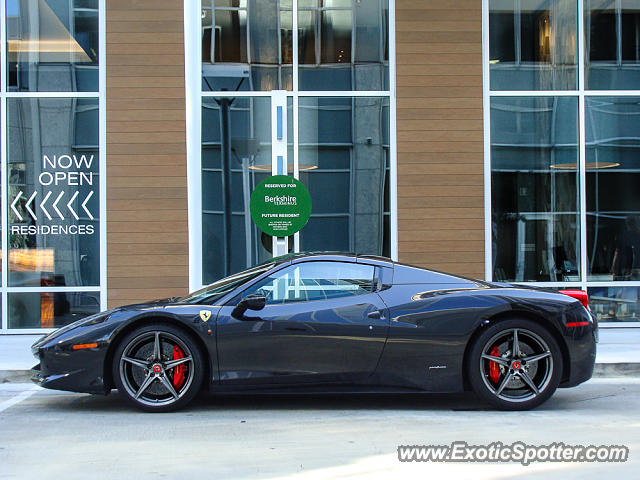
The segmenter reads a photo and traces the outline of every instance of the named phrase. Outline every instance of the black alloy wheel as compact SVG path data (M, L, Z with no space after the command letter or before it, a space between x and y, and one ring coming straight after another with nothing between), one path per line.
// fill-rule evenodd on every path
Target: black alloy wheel
M119 392L128 402L145 411L164 412L176 410L185 406L196 396L201 387L203 379L203 361L201 352L193 339L180 329L163 324L145 326L135 330L126 336L116 349L112 366L113 379Z
M562 354L556 341L547 329L532 321L524 319L513 319L498 322L487 328L476 340L467 359L466 366L468 378L475 392L482 399L501 410L526 410L534 408L546 401L554 392L560 383L563 367Z

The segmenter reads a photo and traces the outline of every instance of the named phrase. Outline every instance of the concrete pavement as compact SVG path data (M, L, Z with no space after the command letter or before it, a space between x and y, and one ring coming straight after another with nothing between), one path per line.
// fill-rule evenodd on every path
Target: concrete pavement
M256 479L400 478L539 479L636 478L640 467L640 378L626 377L622 379L594 379L574 389L559 390L551 400L536 410L527 412L501 412L484 410L471 395L454 395L274 397L203 397L187 410L169 414L145 414L132 409L115 395L106 397L48 391L26 384L8 383L0 386L0 479L98 478L148 479L166 478L213 479L217 478ZM533 445L560 442L583 445L624 444L631 449L627 463L535 463L530 465L486 463L399 463L396 451L398 445L446 444L462 440L474 445L500 441L505 444L520 440Z

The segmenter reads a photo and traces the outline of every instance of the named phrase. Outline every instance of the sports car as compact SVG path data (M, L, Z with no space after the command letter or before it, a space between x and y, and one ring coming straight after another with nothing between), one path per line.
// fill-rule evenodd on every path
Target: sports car
M129 403L146 411L170 411L186 406L202 389L215 393L438 392L475 391L479 399L499 409L522 410L536 407L548 399L558 387L573 387L591 378L594 367L598 327L589 311L585 291L558 292L480 281L398 263L386 258L366 255L321 253L287 255L218 281L186 296L115 308L85 318L57 330L36 342L31 348L39 363L33 370L33 381L46 388L100 394L116 389Z

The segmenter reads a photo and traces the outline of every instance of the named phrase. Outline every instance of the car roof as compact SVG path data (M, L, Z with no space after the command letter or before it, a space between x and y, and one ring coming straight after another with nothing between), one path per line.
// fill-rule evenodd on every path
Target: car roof
M395 261L387 257L369 254L359 254L351 252L329 251L311 251L307 252L291 253L281 257L274 258L273 260L281 259L281 262L294 263L317 260L332 261L343 261L361 263L365 263L380 266L385 266L402 272L403 283L421 283L425 281L426 277L420 278L420 276L429 275L439 277L438 282L448 283L452 281L457 283L462 282L474 282L487 283L480 280L419 266L412 265Z
M387 257L367 254L359 254L351 252L311 251L305 252L290 253L282 256L272 258L262 264L275 263L275 270L279 270L289 265L310 261L324 261L360 263L390 268L394 271L387 278L389 284L407 284L440 283L438 284L469 282L475 283L480 281L465 278L460 276L396 262ZM246 284L222 297L218 303L223 304L236 296L239 290L246 288ZM268 270L249 282L251 284L259 281L273 272L273 270Z
M291 263L295 263L318 260L329 261L341 261L361 263L378 266L383 266L395 270L393 284L441 283L443 284L450 283L465 283L469 282L479 284L487 284L481 280L466 277L455 274L407 264L394 261L387 257L368 254L359 254L351 252L334 252L321 251L317 252L305 252L293 253L281 258L287 258Z
M288 255L291 259L292 263L302 262L310 260L340 261L344 261L377 265L383 265L393 268L394 262L392 259L386 257L366 254L359 254L351 252L338 252L323 251L319 252L301 252Z

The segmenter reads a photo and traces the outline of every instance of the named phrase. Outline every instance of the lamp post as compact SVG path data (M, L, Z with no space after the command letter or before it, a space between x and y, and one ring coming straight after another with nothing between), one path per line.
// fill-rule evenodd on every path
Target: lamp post
M231 140L232 150L242 167L243 191L244 220L245 232L245 241L246 263L247 268L252 267L252 246L251 242L252 222L250 212L250 201L251 187L249 171L250 167L259 150L259 140L252 138L234 138Z

